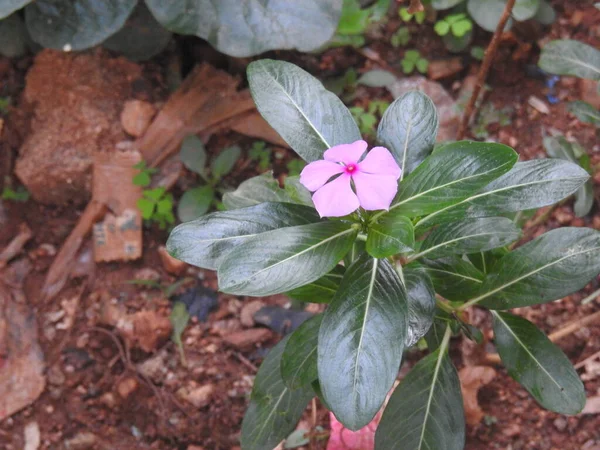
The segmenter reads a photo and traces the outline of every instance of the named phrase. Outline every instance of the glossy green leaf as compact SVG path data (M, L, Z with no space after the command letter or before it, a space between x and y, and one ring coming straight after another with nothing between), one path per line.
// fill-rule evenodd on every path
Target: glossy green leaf
M562 351L547 338L535 325L523 318L506 313L493 311L493 326L496 346L502 361L511 377L524 386L531 395L545 408L558 413L574 415L581 412L586 402L586 393L582 382L571 363Z
M26 24L30 35L33 40L44 47L68 51L75 50L82 50L99 44L122 28L136 5L137 0L37 0L26 6L25 11Z
M479 303L489 309L506 309L544 303L558 299L575 292L582 288L591 280L600 273L600 232L587 228L564 227L550 231L502 257L494 266L492 271L486 276L479 295L466 303L471 304Z
M210 186L201 186L189 190L184 193L180 199L177 210L177 215L182 222L187 222L196 219L205 214L209 209L214 197L214 189Z
M284 190L280 188L278 181L273 178L272 172L269 172L253 177L241 183L235 191L226 193L223 197L223 203L227 209L232 210L257 205L266 202L275 202L300 203L293 200L290 194Z
M241 156L241 151L240 147L236 146L233 146L226 148L218 154L211 164L211 170L213 179L218 179L230 173L233 168L235 164Z
M579 120L585 123L589 123L600 127L600 111L587 102L581 101L574 101L569 104L569 108L570 112L574 114Z
M578 41L565 39L552 41L543 47L538 64L545 71L553 74L562 75L568 75L595 80L600 80L600 50Z
M435 106L429 97L420 91L410 91L394 101L388 108L382 118L377 131L377 138L380 143L391 151L403 172L403 178L414 170L431 152L436 139L439 123Z
M320 220L315 210L304 206L282 203L263 203L255 206L224 212L215 212L192 221L178 225L171 233L167 242L167 249L172 256L195 266L212 270L216 270L223 258L231 251L238 246L253 239L261 233L284 227L289 227L316 222Z
M196 135L190 135L183 140L180 151L180 159L187 169L201 175L202 177L206 177L206 173L205 171L207 159L206 151L203 143Z
M157 55L165 49L172 38L172 34L160 25L152 15L146 6L144 2L139 2L123 28L103 42L103 47L121 54L127 58L134 61L142 61L147 60Z
M291 298L296 300L314 303L329 303L337 291L343 277L345 270L343 266L337 265L332 271L315 281L306 285L287 292L286 295Z
M410 258L414 259L425 256L432 259L439 258L455 254L464 254L488 250L506 245L518 239L520 235L520 231L509 218L502 217L470 219L442 225L433 230L422 243L419 253Z
M415 229L420 232L433 225L468 218L495 216L510 212L534 209L553 204L567 197L577 191L589 178L589 174L576 164L558 160L546 159L519 162L507 173L493 181L482 190L469 196L458 203L441 209L422 219L416 224Z
M317 49L333 36L341 14L342 0L314 0L300 3L295 0L255 0L251 2L241 2L237 0L196 0L180 1L146 0L148 6L158 21L166 28L176 33L188 35L192 34L207 40L219 51L235 57L247 57L259 54L269 50L282 49L296 49L302 52L307 52Z
M474 297L479 293L485 275L469 262L457 256L452 256L435 260L422 259L420 261L425 267L428 274L434 285L436 292L446 299L453 301L464 301Z
M323 313L309 319L297 328L290 336L283 353L281 363L281 371L282 377L287 386L293 389L305 386L310 387L311 383L318 379L317 366L317 346L319 331L322 321Z
M428 356L420 360L403 380L393 393L383 414L375 435L375 450L381 450L463 450L465 442L465 426L463 404L459 378L447 352L451 329L447 328L440 347Z
M407 310L406 293L396 272L388 261L375 259L364 254L347 270L340 287L329 308L325 311L318 339L318 373L320 385L325 399L334 414L349 429L356 430L368 424L380 408L395 380L399 369L407 333Z
M338 97L325 89L320 81L295 65L286 62L263 59L251 63L247 70L250 89L258 110L265 119L302 158L309 162L321 159L325 150L336 145L350 143L361 139L361 134L351 114Z
M306 205L312 207L314 206L312 199L311 192L305 187L301 184L299 180L299 176L287 176L284 183L284 188L285 192L289 195L291 202L299 204Z
M315 396L311 387L292 390L286 386L282 378L280 369L283 351L290 337L286 337L271 350L263 362L255 378L249 406L244 416L241 433L241 445L244 450L270 450L274 448L293 431L301 418L307 404Z
M505 0L467 0L467 8L470 15L473 19L480 27L489 32L494 32L496 29L504 11L506 4ZM510 29L512 25L512 19L509 19L505 27L505 30Z
M223 292L237 295L264 296L286 292L315 281L332 270L350 249L357 234L357 229L348 223L329 221L291 227L265 232L238 246L225 257L218 268L219 289Z
M10 15L14 12L20 9L31 2L33 0L2 0L0 3L0 20Z
M14 14L0 20L0 35L3 39L0 39L0 55L9 58L14 58L23 56L27 50L27 43L28 39L27 32L25 25L19 14Z
M412 217L431 213L459 202L472 195L495 179L510 170L517 160L518 156L511 148L501 144L461 141L446 145L441 149L430 156L413 172L400 183L398 195L390 207L390 211L397 209L399 213ZM376 218L384 213L377 213Z
M555 22L556 18L556 12L553 7L548 0L540 0L540 4L538 9L533 19L539 22L544 25L550 25Z
M414 232L412 223L409 218L392 211L391 213L382 215L378 220L369 227L366 244L366 250L370 255L378 258L382 258L394 255L398 253L403 253L411 251L414 246Z
M540 0L516 0L514 6L512 10L512 16L518 21L524 21L533 18L536 14L540 6Z
M417 269L405 268L403 271L403 279L407 294L408 314L408 324L406 340L406 348L410 347L416 344L428 331L432 324L436 309L435 292L431 281L425 272Z

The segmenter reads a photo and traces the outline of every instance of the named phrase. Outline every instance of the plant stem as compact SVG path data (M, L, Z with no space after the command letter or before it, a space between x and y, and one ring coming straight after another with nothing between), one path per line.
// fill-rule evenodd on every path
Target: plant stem
M439 308L448 313L453 314L456 312L456 311L457 310L447 303L443 301L438 297L436 295L436 304Z
M478 73L477 81L470 99L466 107L457 135L457 140L461 140L464 138L480 92L484 84L498 47L500 41L500 37L509 18L516 0L508 0L504 10L491 41L486 50L483 62Z
M591 302L596 298L600 296L600 289L597 290L582 300L581 305L583 305L587 304Z

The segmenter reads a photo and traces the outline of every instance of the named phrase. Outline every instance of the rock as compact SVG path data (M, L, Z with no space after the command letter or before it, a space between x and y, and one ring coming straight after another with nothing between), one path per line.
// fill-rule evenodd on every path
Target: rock
M156 282L160 281L161 277L160 273L154 269L150 268L144 268L137 270L134 274L134 280L152 281L156 281Z
M132 96L134 83L143 76L141 67L122 58L111 58L104 52L69 53L46 49L39 53L26 77L26 84L22 97L22 109L31 111L30 132L19 150L19 156L14 171L35 200L47 204L83 203L90 198L92 157L95 152L114 151L115 144L127 138L118 119L124 101Z
M212 384L209 384L188 390L187 388L182 388L177 392L180 397L193 405L197 408L201 408L207 406L210 402L215 391L215 386Z
M130 136L139 137L143 135L149 126L156 112L156 108L150 103L139 100L130 100L125 103L120 118L122 127Z
M90 449L96 444L97 440L96 435L90 432L80 432L72 438L64 442L66 449L71 450L83 450Z
M60 368L59 364L54 364L47 372L47 378L49 383L56 386L60 386L65 382L66 378L61 369Z
M247 303L242 307L240 314L240 318L242 325L249 328L255 326L254 314L265 306L264 302L259 300L255 300Z
M566 419L562 417L559 417L554 420L553 424L556 429L561 432L565 430L567 427L568 423Z
M429 62L427 73L429 79L436 80L449 77L454 75L463 70L464 67L462 62L462 58L458 57L453 58L440 60L434 60Z
M137 389L138 385L138 381L132 377L128 377L119 382L117 386L117 391L121 398L126 399Z
M159 384L164 380L168 371L166 364L166 362L169 356L166 349L161 349L157 354L141 363L137 365L138 370L142 375L156 383Z
M535 96L530 96L528 99L528 104L533 108L539 112L546 115L550 114L550 110L548 106L544 101L539 98Z
M509 437L513 437L518 435L521 433L521 429L520 425L516 424L508 424L507 426L503 428L502 432L505 436Z
M455 139L459 124L460 116L460 112L455 101L440 83L429 80L422 76L413 76L399 79L394 83L388 86L390 93L396 98L411 90L419 90L423 92L431 98L437 109L440 125L436 141L440 142Z
M100 398L100 402L109 408L113 409L116 405L116 400L115 395L111 392L105 392Z
M184 272L187 267L186 263L175 258L170 255L167 251L165 246L160 246L157 250L164 268L168 273L175 275L179 275Z
M251 329L244 330L229 334L223 337L223 340L228 344L238 349L246 349L252 346L265 341L271 336L270 330L263 328L253 328Z
M193 445L189 445L187 448L187 450L204 450L204 447L200 446Z
M24 450L37 450L41 443L41 439L40 430L37 422L31 422L26 425L24 429L24 433L25 441Z

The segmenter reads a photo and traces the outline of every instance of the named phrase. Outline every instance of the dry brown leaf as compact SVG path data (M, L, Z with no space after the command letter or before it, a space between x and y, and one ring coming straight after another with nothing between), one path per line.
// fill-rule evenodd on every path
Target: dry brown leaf
M465 417L467 424L473 426L478 424L484 418L484 413L479 404L477 398L478 391L483 386L491 382L496 377L496 372L493 368L486 366L469 366L462 368L459 372L459 376L463 397L465 413Z

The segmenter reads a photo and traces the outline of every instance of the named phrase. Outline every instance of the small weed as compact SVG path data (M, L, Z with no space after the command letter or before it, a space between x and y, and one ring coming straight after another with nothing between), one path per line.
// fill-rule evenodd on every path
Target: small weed
M408 27L400 27L392 36L390 40L391 45L395 48L402 46L406 46L410 41L411 37L411 33Z
M9 97L0 97L0 114L4 115L8 113L8 110L11 103L11 98Z
M5 185L1 194L1 198L4 200L18 202L26 202L30 199L30 194L23 186L19 186L14 189L10 184L10 179L5 179Z
M473 27L473 23L469 17L464 13L447 15L446 17L436 22L433 30L440 36L444 36L450 33L454 36L459 38L465 36Z
M164 186L152 189L145 189L142 193L142 197L137 201L137 205L141 212L143 219L152 222L156 222L162 230L168 227L166 225L172 225L175 221L175 217L173 213L174 200L172 194L166 192Z
M417 24L421 24L424 22L426 15L425 11L420 11L413 14L412 14L408 12L408 8L404 7L399 9L398 13L400 18L406 23L407 23L411 22L413 18Z
M389 102L383 101L371 101L366 110L359 106L351 107L350 110L356 121L362 134L369 136L373 136L375 132L375 127L378 122L380 117L382 117L385 111L389 106Z
M258 163L257 166L259 171L262 172L266 171L271 165L271 150L266 147L266 143L263 141L258 141L253 143L253 144L249 151L248 156L250 160Z
M405 74L411 74L415 69L419 72L425 74L427 71L429 63L428 60L421 56L420 52L417 50L406 50L404 57L401 61L402 69Z
M297 176L299 175L306 164L303 160L299 159L291 159L286 165L288 171L288 175L291 176Z

